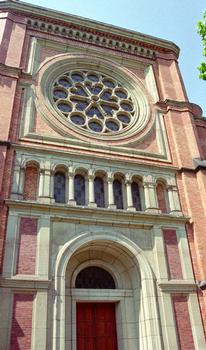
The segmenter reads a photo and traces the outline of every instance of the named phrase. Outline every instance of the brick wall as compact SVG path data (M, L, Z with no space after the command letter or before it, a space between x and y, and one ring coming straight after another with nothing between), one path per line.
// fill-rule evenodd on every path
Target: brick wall
M38 171L37 167L33 166L27 166L25 172L25 180L23 194L23 198L27 200L36 200L37 196L38 177Z
M165 246L165 250L167 259L169 276L170 279L181 279L183 278L180 258L177 240L176 231L174 230L167 229L163 230L163 235Z
M23 217L20 219L19 238L19 245L17 261L17 274L35 274L36 256L37 233L37 231L38 219L35 218Z
M32 313L34 297L34 294L20 294L16 293L15 295L14 293L13 306L12 321L11 332L10 345L9 350L31 350L32 328Z
M173 295L172 298L174 313L176 324L176 328L179 346L179 350L194 350L195 348L192 332L190 320L189 313L188 309L187 296L181 295Z

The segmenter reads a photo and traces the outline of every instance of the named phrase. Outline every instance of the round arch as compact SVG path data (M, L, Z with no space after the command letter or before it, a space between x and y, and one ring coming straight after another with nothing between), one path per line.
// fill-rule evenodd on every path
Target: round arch
M145 328L142 331L145 336L144 341L145 349L154 349L158 350L162 349L160 326L156 296L155 279L151 268L141 249L132 241L122 234L118 233L111 234L111 233L102 232L94 233L88 232L82 234L66 243L59 252L57 256L54 274L55 284L55 290L54 317L53 348L56 350L65 350L65 275L67 266L72 256L83 246L92 243L93 246L97 242L106 242L117 246L134 261L134 265L139 271L141 282L141 308L143 311L140 317L141 327Z

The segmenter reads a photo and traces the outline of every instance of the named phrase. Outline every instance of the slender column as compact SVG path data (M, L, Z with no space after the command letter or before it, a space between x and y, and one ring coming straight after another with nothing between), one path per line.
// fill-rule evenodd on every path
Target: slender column
M11 195L11 198L16 199L22 199L23 197L24 178L25 170L24 168L19 166L20 165L15 165L14 169L13 180Z
M167 191L168 189L168 195L169 203L170 213L174 215L182 215L181 209L180 206L178 194L177 187L175 186L168 186Z
M68 178L68 205L76 206L76 202L74 196L74 177L75 175L73 170L71 169L69 169Z
M143 184L144 189L145 201L145 211L153 213L160 213L160 211L158 207L158 204L156 192L156 186L154 182L153 182L151 177L150 181L146 181L146 179Z
M91 207L97 207L97 204L95 202L94 185L94 175L88 175L88 182L89 194L88 198L89 196L89 201L88 206Z
M126 180L125 182L126 186L127 200L127 210L130 211L136 211L136 210L133 205L132 193L132 189L131 184L132 184L131 180Z
M108 186L108 208L112 209L116 209L116 205L114 204L114 200L113 185L113 177L109 177L107 178Z
M38 197L40 201L40 202L47 203L49 203L48 204L52 202L51 189L51 173L50 169L42 169L40 170L39 179L39 188Z

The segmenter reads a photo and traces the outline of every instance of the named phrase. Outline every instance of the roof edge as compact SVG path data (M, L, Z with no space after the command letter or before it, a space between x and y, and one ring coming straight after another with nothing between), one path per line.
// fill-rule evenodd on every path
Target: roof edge
M138 32L131 30L112 25L82 17L55 10L49 9L41 6L33 5L17 0L0 0L0 10L15 10L25 14L29 17L35 15L41 17L46 17L55 20L61 21L65 23L71 23L75 25L96 30L98 30L103 33L109 33L115 35L120 36L126 39L130 39L141 42L142 44L153 45L166 50L173 52L178 59L180 49L176 44L170 41L162 39Z

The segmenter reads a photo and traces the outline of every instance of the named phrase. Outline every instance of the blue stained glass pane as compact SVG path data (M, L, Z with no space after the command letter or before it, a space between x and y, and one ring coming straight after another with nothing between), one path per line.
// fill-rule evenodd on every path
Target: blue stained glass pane
M72 116L71 117L71 121L76 124L79 125L83 125L85 123L84 118L80 115L74 115Z
M112 81L104 79L106 80L103 81L104 85L108 86L106 87L114 88L115 85Z
M70 105L66 103L60 103L59 102L58 107L62 112L71 112L72 109Z
M102 99L106 100L110 100L111 98L111 93L109 92L104 92L101 97Z
M138 183L134 182L133 182L131 186L132 190L132 192L133 206L137 209L135 210L141 211L141 205L140 194L139 187Z
M90 121L89 126L92 131L99 132L103 131L102 130L102 127L99 123L95 122L91 122Z
M106 124L107 128L111 130L111 131L115 131L119 130L119 128L118 124L114 123L116 122L111 121L107 121Z
M72 93L82 96L87 96L87 95L83 88L79 87L77 87L75 92Z
M94 107L92 107L85 113L90 117L92 117L96 115L98 118L103 119L103 117L101 113L98 108Z
M67 88L72 86L71 82L67 79L61 78L63 79L59 79L59 84Z
M120 181L116 179L115 181L114 179L113 186L114 200L115 204L117 207L117 209L123 209L123 205L122 190L122 186L121 181Z
M83 176L81 175L75 175L74 180L74 184L75 200L78 206L79 205L85 205L85 180Z
M108 115L112 116L113 114L113 109L116 109L112 107L107 105L101 105L104 110Z
M133 108L129 103L123 102L125 103L121 103L121 107L126 111L132 111L133 109Z
M95 198L95 202L97 205L97 207L105 207L104 189L104 183L102 179L98 177L96 177L94 181L94 186Z
M129 116L123 114L119 114L118 117L119 120L124 123L127 124L131 121L130 120Z
M86 108L88 104L85 102L78 102L76 105L76 109L80 110L81 111L82 111Z
M71 74L72 79L77 82L83 81L84 79L84 77L80 74L76 73L72 73L74 74Z
M54 98L58 99L61 98L67 98L68 94L64 91L60 89L55 89L53 92L53 94Z
M125 92L121 91L115 91L116 96L120 97L118 98L122 98L126 99L127 98L127 94Z
M65 175L63 173L57 172L54 176L54 198L56 203L65 203Z
M90 74L86 77L88 77L88 79L94 82L98 82L99 81L99 77L97 75L93 74Z

